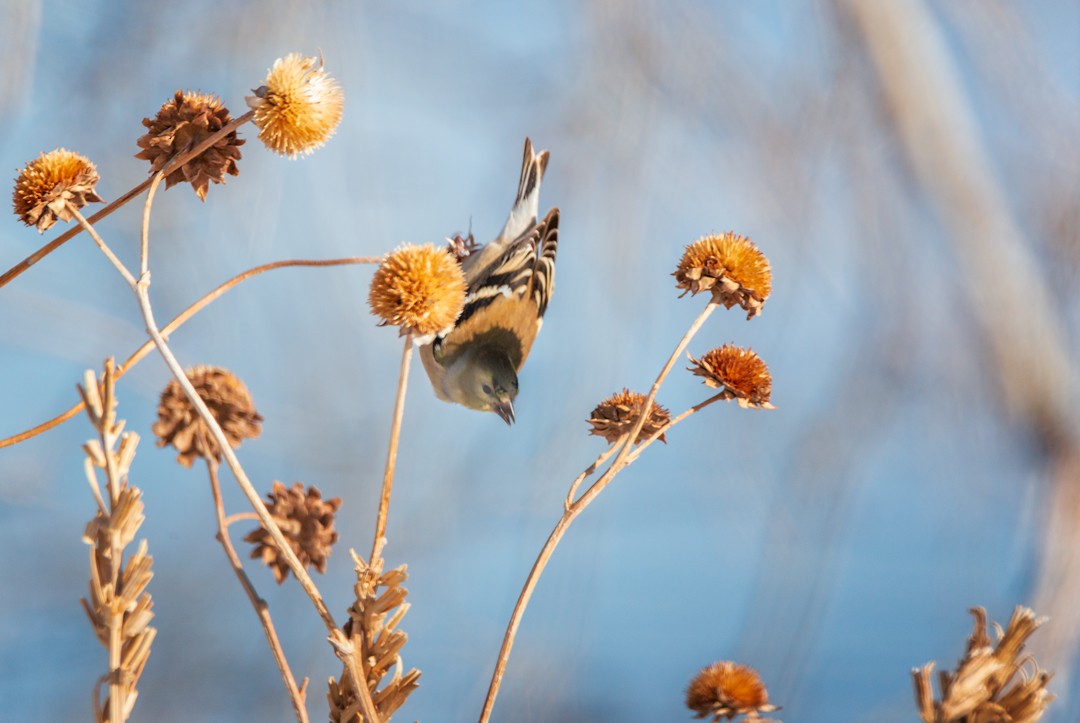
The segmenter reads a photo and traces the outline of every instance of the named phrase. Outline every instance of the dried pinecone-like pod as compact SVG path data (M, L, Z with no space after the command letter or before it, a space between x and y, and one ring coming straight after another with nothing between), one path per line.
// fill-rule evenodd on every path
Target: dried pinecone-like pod
M254 95L246 98L249 107L255 111L253 122L260 130L258 137L269 149L281 155L294 158L301 154L307 155L323 145L334 133L342 118L344 99L343 93L337 82L323 70L321 59L293 53L276 61L267 76L264 85L254 90Z
M730 232L720 235L709 235L687 246L683 256L674 274L677 288L693 294L703 291L711 291L713 301L728 308L738 304L748 313L748 319L760 314L762 306L771 291L771 269L767 258L747 237Z
M298 482L288 489L281 482L275 481L268 497L268 510L304 567L312 566L321 573L325 572L327 560L333 545L338 540L338 534L334 529L334 517L341 504L341 498L322 499L320 491L314 487L309 487L306 492L302 484ZM244 541L255 545L250 558L260 559L270 567L276 581L281 584L289 574L290 569L268 531L260 526L245 536Z
M622 392L616 393L603 401L594 409L587 421L593 426L589 431L590 435L600 436L610 443L614 443L624 435L630 432L642 411L646 396L624 388ZM649 415L634 443L640 443L648 438L670 421L670 412L653 401ZM661 434L659 440L666 443L665 435Z
M227 370L219 367L200 365L186 371L186 375L221 427L233 448L237 448L244 439L259 437L262 418L255 410L250 394L241 380ZM221 462L221 450L204 422L178 382L174 378L166 387L161 396L158 411L158 420L152 427L152 432L159 438L156 444L160 447L170 444L179 451L177 461L189 469L197 456Z
M368 300L372 313L382 318L384 324L399 325L402 333L411 333L417 336L417 343L426 343L437 333L447 329L454 324L464 305L466 286L463 272L453 256L429 243L423 246L405 245L388 255L373 276Z
M687 355L693 366L688 369L696 375L703 377L703 382L710 387L723 389L727 399L736 399L739 406L770 409L775 408L770 402L772 380L767 366L752 350L730 345L725 345L720 348L712 349L699 359Z
M142 122L149 131L136 141L142 150L134 157L151 161L151 174L157 173L174 157L194 147L229 123L231 118L228 110L216 96L188 91L176 91L174 97L163 104L154 119L144 118ZM244 142L233 130L183 166L169 173L165 178L166 189L182 181L190 182L201 201L205 199L210 181L224 183L226 174L235 176L239 173L237 162L241 156L239 148Z
M973 631L969 638L966 652L955 673L942 672L939 676L941 688L941 702L934 701L932 678L934 662L912 671L920 717L926 723L950 723L991 722L1032 723L1041 719L1048 705L1056 698L1045 689L1053 674L1042 670L1030 655L1021 655L1027 639L1045 620L1036 618L1032 610L1017 605L1006 631L997 626L998 642L993 646L987 631L987 618L984 608L974 608L970 611L975 619Z
M712 721L729 720L739 715L746 715L751 719L758 719L759 714L777 710L776 706L769 704L767 691L757 672L752 668L729 661L720 661L701 670L688 686L686 693L686 706L700 718L712 716Z
M14 212L25 225L37 227L42 233L53 225L58 219L66 222L74 218L70 211L70 207L81 208L89 202L102 202L94 190L99 178L95 165L80 154L60 148L49 152L27 163L16 178L13 194Z

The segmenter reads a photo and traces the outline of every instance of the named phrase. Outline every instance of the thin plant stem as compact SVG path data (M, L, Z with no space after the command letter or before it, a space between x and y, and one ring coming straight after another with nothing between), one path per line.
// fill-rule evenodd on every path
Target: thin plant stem
M162 335L167 337L205 307L234 287L250 278L268 271L288 267L317 267L377 263L382 259L375 257L349 257L347 258L320 260L283 260L262 265L243 272L225 282L192 304L166 325L161 331ZM28 440L65 422L76 416L85 408L85 404L80 402L61 414L28 430L4 439L0 439L0 449ZM125 362L116 368L116 378L118 379L145 357L154 347L153 340L148 340L129 356Z
M592 474L610 458L620 447L621 438L607 448L608 449L601 453L596 460L577 477L572 484L568 492L564 502L564 509L568 510L574 502L575 495L580 485L588 476Z
M400 434L402 424L408 377L413 347L411 335L406 333L403 348L397 393L394 407L385 469L374 535L371 560L375 560L382 546L381 541L385 539L388 511L390 501Z
M246 572L230 538L218 476L218 462L208 457L207 465L213 498L218 530L216 537L222 545L231 566L254 609L259 619L289 695L299 723L308 723L308 715L305 704L306 678L302 686L298 687L278 638L266 601L259 596Z
M162 171L170 172L179 168L227 135L249 121L254 117L254 112L250 111L233 120L192 148L174 157ZM84 230L84 226L78 225L70 228L55 239L49 242L22 261L0 275L0 289L53 251ZM149 187L153 179L147 178L112 202L100 209L88 218L91 224L97 223L131 201Z
M258 521L258 516L253 512L245 512L241 513L235 513L225 518L225 526L228 527L237 522L246 520L253 521Z
M484 723L489 721L521 620L537 584L551 556L571 524L606 487L620 470L627 466L631 448L651 412L651 406L661 385L688 344L717 306L715 302L710 301L685 333L659 374L642 406L641 414L620 447L618 441L611 449L619 448L619 452L615 459L596 482L577 500L565 508L562 515L547 539L532 567L515 605L507 627L479 720ZM655 432L646 442L650 444L673 425L669 423L660 431ZM679 421L694 413L695 409L680 416ZM574 484L579 484L588 474L588 469ZM715 397L698 406L703 407L715 401Z
M101 251L129 285L134 288L136 281L132 274L116 256L100 236L88 220L83 217L76 207L72 204L68 202L68 209L77 220L80 226L87 231Z
M154 198L161 181L167 176L164 168L154 175L152 179L149 187L144 205L141 232L140 271L141 276L146 276L149 272L149 229L151 210Z

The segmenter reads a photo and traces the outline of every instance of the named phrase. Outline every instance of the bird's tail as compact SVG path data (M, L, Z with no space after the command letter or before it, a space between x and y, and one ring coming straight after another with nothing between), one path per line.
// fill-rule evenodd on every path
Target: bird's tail
M498 244L510 241L518 237L537 220L539 204L539 190L549 157L549 152L545 150L535 153L531 139L526 137L521 172L516 199L506 222L494 243Z

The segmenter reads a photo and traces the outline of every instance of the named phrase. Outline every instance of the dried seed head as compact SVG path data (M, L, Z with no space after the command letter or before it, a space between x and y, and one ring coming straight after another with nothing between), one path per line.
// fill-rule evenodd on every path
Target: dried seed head
M27 163L16 178L13 194L14 213L25 225L37 227L42 233L53 225L58 219L66 222L73 218L68 205L81 209L89 202L103 201L93 190L99 179L95 165L83 156L59 147Z
M1040 720L1047 707L1055 698L1046 688L1053 674L1042 670L1031 656L1021 654L1028 638L1045 620L1036 618L1032 610L1017 606L1005 631L997 625L998 642L994 646L987 632L987 619L985 609L975 607L970 611L976 620L965 653L954 673L942 672L939 676L941 691L941 702L934 702L931 678L934 662L913 671L919 716L927 723L951 723L955 721L1005 721L1029 723Z
M745 714L752 718L757 718L759 713L775 711L777 707L769 704L767 691L757 672L752 668L728 661L720 661L701 670L688 686L686 693L686 706L696 713L697 719L712 716L714 721Z
M334 133L342 118L344 95L336 80L323 71L321 59L293 53L275 61L266 78L264 85L254 90L254 95L246 98L248 105L255 113L253 121L260 130L258 137L271 151L290 158L309 154L324 144Z
M771 394L771 376L765 363L751 350L728 344L709 351L699 359L687 355L693 366L688 369L696 375L703 377L703 382L710 387L723 389L727 399L736 399L740 406L771 409L775 408L769 401Z
M412 333L423 339L452 326L461 312L465 301L466 284L462 269L453 256L444 250L429 244L424 246L405 245L388 255L373 276L368 300L372 313L382 318L385 324L400 326L402 333Z
M341 504L341 498L323 500L320 491L314 487L309 487L306 492L302 484L298 482L288 489L281 482L275 481L268 497L268 509L298 558L305 567L313 567L321 573L325 572L326 563L333 544L338 540L338 534L334 529L334 516ZM255 545L250 558L260 559L270 568L277 582L281 584L289 574L289 567L270 534L264 527L260 526L245 536L244 541Z
M154 119L144 118L142 122L149 131L136 141L142 150L134 157L151 161L150 174L157 173L174 157L189 150L226 125L232 120L227 109L216 96L188 91L176 91L174 97L163 104ZM237 161L242 157L239 148L246 141L239 139L233 130L183 166L169 173L165 179L167 188L184 181L190 182L200 200L205 200L210 182L225 183L225 174L238 175Z
M261 431L262 418L256 411L249 393L243 382L229 371L219 367L200 365L186 371L186 375L221 427L232 447L237 448L245 438L257 438ZM156 444L160 447L170 444L178 450L177 462L189 468L197 457L221 461L221 450L178 382L174 378L164 389L158 406L158 418L151 430L159 438Z
M771 291L771 269L767 258L747 237L728 232L720 235L709 235L687 246L683 256L674 274L677 288L693 294L703 291L711 291L713 301L728 308L738 303L748 314L748 319L761 313L761 308Z
M618 392L601 402L593 411L587 421L593 427L588 431L592 435L603 437L608 443L613 443L631 431L642 411L646 396L624 388L623 392ZM634 443L640 443L650 437L670 420L670 413L664 408L653 402L647 419L640 431ZM659 440L666 443L665 435L660 435Z

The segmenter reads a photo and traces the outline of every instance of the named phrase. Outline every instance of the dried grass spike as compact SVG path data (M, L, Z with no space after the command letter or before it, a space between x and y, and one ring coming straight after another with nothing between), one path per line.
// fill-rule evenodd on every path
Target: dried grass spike
M249 392L241 380L229 371L219 367L200 365L186 371L186 375L223 430L232 447L237 449L244 439L259 437L262 419L255 409ZM178 381L173 378L163 391L158 408L158 418L151 430L158 438L157 446L173 445L179 453L176 461L189 469L197 457L221 461L221 450Z
M314 567L320 574L325 572L327 559L339 535L334 529L335 515L341 504L341 498L323 499L319 490L313 486L306 489L297 481L290 489L276 480L268 497L268 509L300 561L306 567ZM260 559L270 568L279 585L288 577L290 569L268 531L260 526L245 536L244 541L255 545L250 555L252 559Z
M723 389L727 399L736 399L740 406L769 409L776 408L770 403L772 379L767 366L752 350L730 345L710 350L699 359L687 355L693 366L689 368L694 374L703 378L703 383L710 387Z
M82 155L59 147L27 163L16 178L13 193L14 212L25 225L37 227L42 234L59 220L67 222L73 218L70 208L80 209L90 202L99 202L103 200L94 191L99 178L95 165Z
M263 85L253 91L254 95L246 98L247 104L255 113L253 122L259 129L259 138L271 151L290 158L309 154L323 145L334 134L343 114L344 95L336 80L324 71L321 59L293 53L275 61Z
M624 388L622 392L615 393L600 403L592 412L587 422L592 426L588 434L602 437L610 443L614 443L624 435L630 433L642 410L647 396ZM649 412L649 416L639 433L635 443L640 443L647 439L671 420L668 410L653 402ZM659 440L666 443L665 435L660 435Z
M163 104L154 119L144 118L142 123L149 130L136 141L142 150L134 156L151 162L150 174L158 173L174 157L193 148L211 135L220 130L232 120L228 110L215 95L177 90L173 98ZM239 147L245 143L233 130L180 168L170 172L165 178L166 189L183 181L189 182L201 200L205 200L210 182L224 183L226 174L235 176L239 173L237 162L241 157Z
M747 311L748 320L761 313L761 308L771 292L771 269L768 259L748 238L731 232L706 236L687 246L675 272L676 287L687 293L696 294L703 291L710 291L714 302L729 308L737 304Z

